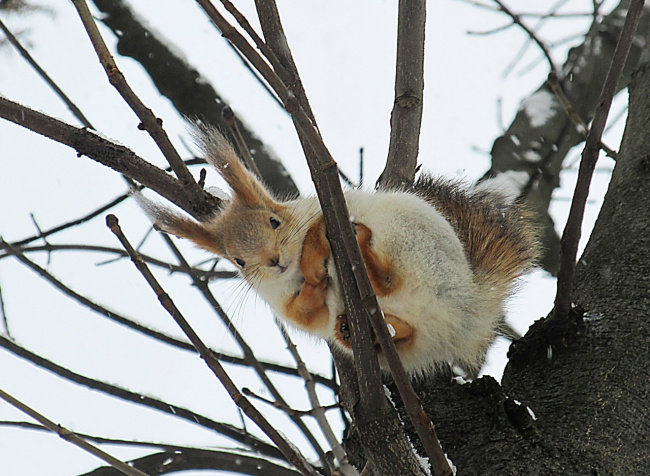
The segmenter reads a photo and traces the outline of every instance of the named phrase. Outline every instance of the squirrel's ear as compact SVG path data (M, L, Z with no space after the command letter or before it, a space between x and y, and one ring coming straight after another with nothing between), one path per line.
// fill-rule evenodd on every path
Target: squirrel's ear
M205 225L192 219L181 216L157 203L145 198L139 191L132 194L139 205L153 221L155 228L174 235L181 238L189 239L198 246L211 252L223 257L225 252L219 236L212 231L208 230Z
M191 132L195 141L205 156L206 160L214 166L232 189L234 197L242 202L259 205L273 202L273 199L255 175L248 170L240 160L232 145L218 129L202 123L194 122Z

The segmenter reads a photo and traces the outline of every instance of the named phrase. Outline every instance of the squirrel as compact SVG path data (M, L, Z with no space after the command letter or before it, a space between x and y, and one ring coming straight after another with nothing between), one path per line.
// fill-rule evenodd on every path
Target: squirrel
M518 205L506 203L505 197L492 190L472 190L460 183L423 175L411 186L399 190L375 191L350 190L344 194L360 250L374 291L405 369L412 374L425 374L451 362L471 371L477 371L503 317L504 303L513 292L518 278L533 266L537 253L536 236L527 211ZM336 348L352 353L341 288L335 269L319 202L315 196L285 201L277 200L256 176L245 168L229 141L217 129L199 125L194 138L207 159L225 180L232 191L232 198L211 218L203 222L196 221L140 196L139 203L160 230L186 239L234 264L248 283L268 304L275 314L296 328L326 340ZM381 368L388 368L385 359L377 346Z

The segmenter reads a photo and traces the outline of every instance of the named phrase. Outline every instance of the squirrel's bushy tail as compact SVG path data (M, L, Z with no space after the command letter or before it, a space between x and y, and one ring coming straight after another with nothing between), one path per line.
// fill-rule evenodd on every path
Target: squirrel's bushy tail
M459 182L424 175L413 186L415 192L435 207L451 224L463 245L479 285L499 299L506 299L512 292L517 279L535 265L539 247L530 212L518 204L508 204L506 198L496 191L471 189Z

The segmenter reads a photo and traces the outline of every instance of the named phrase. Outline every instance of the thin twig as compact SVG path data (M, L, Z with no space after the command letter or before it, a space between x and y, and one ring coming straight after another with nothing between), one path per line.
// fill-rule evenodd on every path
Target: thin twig
M467 33L468 35L477 36L487 36L502 32L507 30L513 27L514 23L511 22L504 25L497 27L492 28L485 30L468 30Z
M21 247L32 242L73 227L84 223L88 221L121 203L129 197L129 194L124 194L115 198L115 199L82 217L57 226L45 231L42 231L37 235L18 241L12 243L12 246Z
M591 16L593 12L568 12L560 13L554 11L546 13L525 12L519 13L519 17L547 18L570 18ZM464 3L477 7L489 10L495 12L500 12L501 9L492 5L485 4L481 2L473 0L460 0Z
M19 248L23 254L30 253L45 252L49 253L57 251L82 251L98 253L107 253L116 255L120 258L128 257L128 254L122 249L96 245L72 244L49 244L26 247L20 247L13 243L9 244L15 248ZM178 273L189 274L190 272L203 279L213 280L214 279L232 279L239 276L238 272L222 270L224 271L206 270L195 267L189 269L161 260L148 255L142 255L144 260L148 263L166 269L171 274ZM12 255L8 253L0 254L0 260L4 259Z
M521 18L521 16L514 13L500 0L492 0L498 5L500 9L510 17L514 23L521 27L528 35L530 39L534 41L542 51L549 64L550 70L558 76L558 70L547 46L544 42L539 39L535 32L526 25Z
M5 333L8 338L13 339L11 335L9 327L8 322L4 300L2 286L0 282L0 315Z
M557 290L553 318L558 319L565 319L569 317L572 306L573 281L575 271L577 252L585 206L589 191L589 187L599 153L602 135L612 101L617 89L617 84L633 41L639 19L643 10L644 0L631 0L624 23L598 103L582 155L579 172L568 219L561 239L560 268L558 273Z
M524 55L530 45L533 41L533 39L529 37L524 43L503 71L502 76L506 78ZM548 15L542 16L533 28L537 32L548 19L550 15L566 3L569 0L558 0L551 8L551 10ZM532 63L537 65L537 60ZM517 23L511 23L512 27ZM523 17L524 16L521 12L519 15ZM524 74L525 70L519 73ZM502 10L497 8L498 12ZM544 56L543 51L541 56Z
M358 186L360 189L363 185L364 175L364 148L360 146L359 151L359 179Z
M106 220L108 226L128 252L133 262L145 279L158 298L161 304L168 312L190 340L206 363L228 392L233 400L246 414L277 446L288 461L304 474L314 476L318 474L294 446L289 443L240 392L213 354L183 316L173 302L170 297L162 288L144 262L135 251L121 230L117 218L113 215L108 215Z
M306 410L298 410L290 407L277 401L266 398L253 392L250 388L245 387L241 389L243 394L269 405L286 413L292 415L299 417L311 416L314 417L314 409ZM340 405L336 403L331 405L321 407L325 410L339 409Z
M27 405L0 389L0 397L14 407L38 421L49 430L57 434L63 439L77 446L87 452L101 459L120 471L125 474L131 476L148 476L147 474L127 464L89 443L85 440L69 430L53 422Z
M547 81L551 89L562 104L566 114L573 124L577 132L584 136L586 140L589 132L589 127L582 119L565 94L557 77L553 72L549 73ZM617 152L601 141L600 146L610 158L616 160Z
M305 385L312 409L310 413L317 421L339 465L340 471L344 476L360 476L355 467L350 464L346 453L343 447L334 433L325 414L325 409L321 404L319 400L313 378L310 373L300 355L296 346L290 338L284 325L276 319L276 322L279 327L286 344L296 363L299 372L305 383Z
M231 134L235 141L239 154L247 168L261 180L264 180L254 160L237 124L236 118L232 109L230 106L226 105L222 110L222 118L230 130Z

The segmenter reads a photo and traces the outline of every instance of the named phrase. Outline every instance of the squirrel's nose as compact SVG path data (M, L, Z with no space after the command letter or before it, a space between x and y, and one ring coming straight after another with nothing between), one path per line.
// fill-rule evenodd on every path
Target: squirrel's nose
M286 265L284 266L280 264L280 257L276 255L268 259L268 266L274 268L272 267L277 267L279 270L280 274L284 273L286 271L287 267Z

